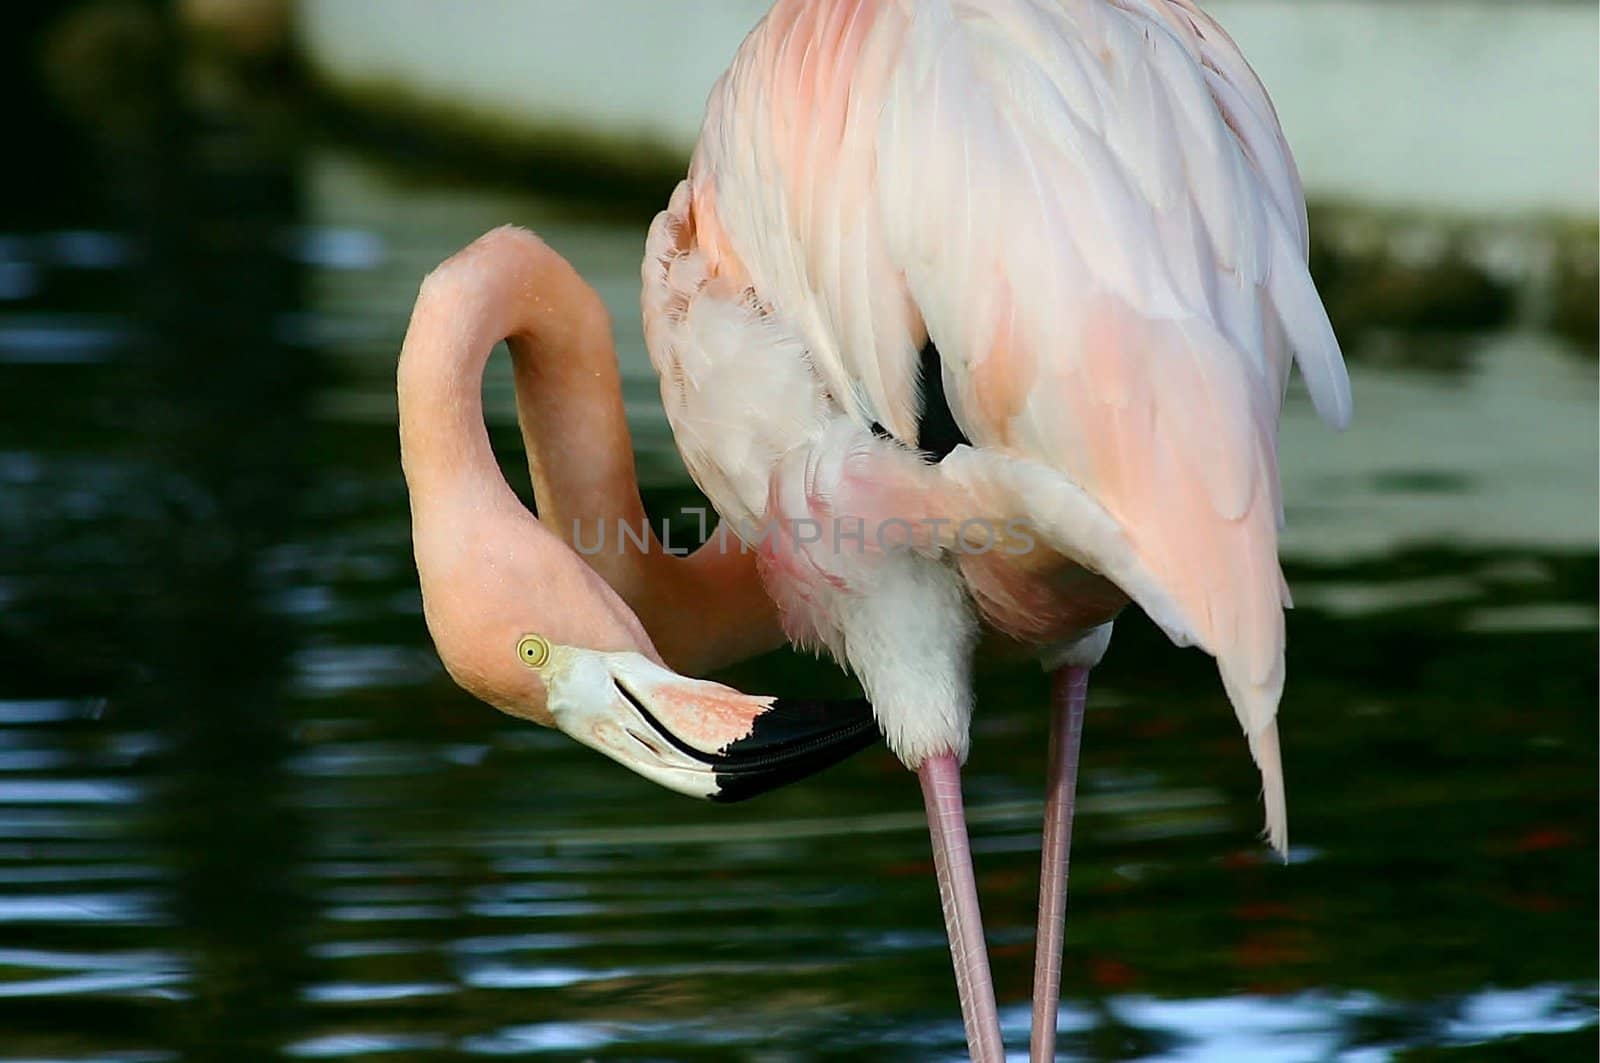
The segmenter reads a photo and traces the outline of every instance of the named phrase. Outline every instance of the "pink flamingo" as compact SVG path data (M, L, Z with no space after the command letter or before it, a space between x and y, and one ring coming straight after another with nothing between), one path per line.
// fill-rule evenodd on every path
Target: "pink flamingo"
M654 542L581 559L572 548L584 522L643 522L604 309L567 265L530 235L498 230L446 264L423 285L400 366L402 444L428 625L454 678L497 708L556 726L661 784L698 796L739 797L825 766L871 738L870 718L922 785L969 1048L975 1061L1004 1058L959 790L973 704L970 661L981 625L1031 648L1055 677L1033 1008L1032 1058L1053 1058L1075 781L1088 673L1106 650L1114 617L1132 600L1176 641L1213 654L1262 778L1268 842L1286 852L1286 811L1276 715L1284 679L1284 585L1275 550L1281 512L1276 455L1278 417L1293 359L1322 418L1342 429L1352 405L1341 354L1306 268L1307 226L1298 174L1266 93L1228 36L1189 0L778 0L713 91L691 170L651 229L643 265L645 334L677 443L692 477L755 553L715 538L690 558L668 558ZM766 648L781 638L828 650L860 678L871 705L802 706L682 676ZM477 390L490 345L510 336L525 441L543 522L525 512L500 477L484 433Z

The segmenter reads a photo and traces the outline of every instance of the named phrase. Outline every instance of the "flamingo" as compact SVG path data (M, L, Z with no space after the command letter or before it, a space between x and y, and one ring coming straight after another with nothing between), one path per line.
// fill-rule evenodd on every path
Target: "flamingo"
M651 539L582 559L575 550L582 522L643 521L604 308L571 268L532 234L497 230L448 262L423 283L398 371L402 446L427 623L450 674L499 709L559 728L660 784L697 796L733 800L822 768L881 734L921 785L969 1050L974 1061L1005 1058L960 793L973 707L972 656L982 628L1021 644L1052 674L1051 729L1033 996L1032 1059L1053 1059L1074 796L1089 672L1105 653L1117 614L1134 602L1174 641L1212 654L1262 780L1266 842L1287 854L1286 802L1276 715L1284 681L1286 587L1276 553L1282 519L1276 429L1293 363L1318 413L1335 429L1348 425L1352 398L1339 347L1307 269L1308 228L1298 172L1267 94L1226 32L1189 0L777 0L713 90L688 174L650 228L642 268L645 339L685 467L730 528L688 558L671 558ZM861 680L867 702L802 705L688 677L786 640L827 651ZM509 336L522 426L541 520L527 514L500 476L483 429L478 387L491 344Z

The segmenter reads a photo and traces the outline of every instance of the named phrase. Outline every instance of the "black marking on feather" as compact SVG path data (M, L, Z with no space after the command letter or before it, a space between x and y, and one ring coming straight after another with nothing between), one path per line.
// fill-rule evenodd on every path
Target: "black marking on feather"
M942 362L936 346L930 338L920 352L923 406L918 425L918 447L935 460L942 460L958 445L972 445L957 423L946 398L942 376Z
M931 338L920 351L923 404L917 427L917 447L936 462L944 458L958 445L972 445L955 419L944 392L941 357ZM875 421L869 426L874 436L885 439L894 439L893 434L880 423Z

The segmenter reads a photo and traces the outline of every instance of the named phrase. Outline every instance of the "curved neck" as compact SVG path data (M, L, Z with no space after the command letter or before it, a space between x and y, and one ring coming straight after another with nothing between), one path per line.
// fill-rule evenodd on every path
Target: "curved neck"
M483 372L495 344L505 338L513 356L519 415L541 519L562 539L570 539L574 521L606 519L643 520L608 317L598 296L563 259L530 232L507 228L493 231L448 261L423 282L400 359L397 379L402 461L416 519L421 520L432 507L522 507L502 477L488 439L481 397Z
M458 661L469 656L493 600L508 614L537 600L562 615L542 621L551 635L564 630L617 643L614 613L587 580L597 577L635 613L645 629L628 637L653 656L652 637L667 658L692 668L724 664L781 644L781 630L750 553L720 549L715 539L687 560L667 554L646 528L642 552L618 532L618 521L635 530L645 527L608 316L598 296L561 257L531 233L506 227L487 234L439 267L422 285L404 344L397 376L402 465L411 502L414 552L435 642L454 637L449 653ZM518 413L540 518L535 521L506 483L489 443L481 395L483 372L495 344L504 338L512 354ZM684 625L679 612L683 601L695 602L704 623ZM599 541L608 544L598 553L573 548ZM514 569L527 578L512 587Z

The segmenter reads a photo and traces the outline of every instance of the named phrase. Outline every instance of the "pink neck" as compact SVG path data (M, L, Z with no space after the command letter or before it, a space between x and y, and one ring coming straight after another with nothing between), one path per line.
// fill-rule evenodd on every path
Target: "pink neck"
M521 507L498 469L485 429L481 393L483 372L496 342L506 338L513 357L519 414L541 518L564 539L574 520L617 514L643 519L607 315L598 297L557 254L531 233L501 228L473 245L424 281L400 360L398 386L402 462L417 519L426 519L432 506Z

